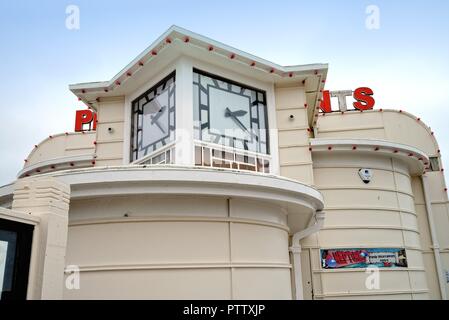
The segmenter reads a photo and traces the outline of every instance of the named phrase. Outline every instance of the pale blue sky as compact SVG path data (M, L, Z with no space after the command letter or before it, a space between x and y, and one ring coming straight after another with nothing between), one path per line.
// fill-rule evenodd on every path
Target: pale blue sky
M73 130L74 111L83 107L68 90L68 84L110 79L114 75L173 24L177 25L277 63L285 65L321 62L330 64L327 89L352 89L361 85L373 88L378 108L394 108L407 110L422 118L434 130L439 141L445 163L449 164L449 115L447 104L449 100L449 1L363 1L232 1L102 1L98 0L82 1L9 1L3 0L0 4L0 73L2 77L0 88L0 109L3 117L0 141L0 185L11 182L23 164L23 160L35 145L50 134ZM70 31L65 26L66 6L72 4L80 7L80 30ZM380 10L380 30L365 29L366 10L367 5L377 5Z

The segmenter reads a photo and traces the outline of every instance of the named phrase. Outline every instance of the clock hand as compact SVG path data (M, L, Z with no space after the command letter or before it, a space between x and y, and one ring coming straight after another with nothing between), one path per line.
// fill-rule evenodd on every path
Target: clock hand
M161 131L165 134L165 131L161 125L157 120L155 123Z
M151 116L151 124L153 124L162 116L164 112L166 107L164 106L159 109L159 110L155 115Z
M161 125L158 120L163 114L166 108L165 106L164 106L160 108L158 113L155 115L151 117L151 124L156 124L161 131L165 134L166 133L162 126Z
M240 110L233 112L228 108L226 108L225 111L225 117L231 117L237 124L238 125L253 138L258 139L258 136L253 132L249 131L237 117L245 115L247 112L248 111Z
M161 105L156 96L153 100L145 102L142 106L144 111L144 113L145 115L150 114L155 114L159 111L161 110ZM149 105L148 107L146 106Z
M228 108L226 108L225 111L225 117L231 117L237 124L238 125L245 131L249 133L248 130L243 124L237 117L236 114L240 114L243 115L247 113L243 110L241 110L234 112L233 112ZM244 112L243 114L241 113Z
M231 114L232 114L237 117L240 117L245 115L246 113L247 115L247 111L243 110L239 110L232 112L231 110Z

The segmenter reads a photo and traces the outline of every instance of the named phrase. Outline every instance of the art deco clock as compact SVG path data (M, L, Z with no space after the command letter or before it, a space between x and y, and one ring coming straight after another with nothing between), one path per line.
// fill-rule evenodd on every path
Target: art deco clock
M267 154L269 153L268 134L268 126L265 93L262 91L196 70L194 70L194 77L193 84L194 90L195 138L204 141L250 151Z
M169 142L174 140L175 122L175 74L172 73L132 102L131 151L131 160L133 161L141 158L164 146Z

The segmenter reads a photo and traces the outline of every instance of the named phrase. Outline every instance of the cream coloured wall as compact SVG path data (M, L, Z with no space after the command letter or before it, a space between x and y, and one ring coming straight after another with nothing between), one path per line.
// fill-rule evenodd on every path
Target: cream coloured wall
M432 299L441 299L437 274L438 274L436 269L433 250L432 249L433 245L430 233L430 229L426 209L422 182L420 177L412 177L412 186L415 202L415 210L417 214L418 226L421 233L421 246L427 280L429 287L429 297Z
M14 199L12 204L13 212L20 212L23 220L23 216L29 216L26 220L34 221L35 227L33 234L33 239L28 284L27 299L62 299L65 258L67 238L67 228L69 205L70 200L69 196L70 190L69 186L51 177L32 177L20 179L14 184Z
M91 132L63 133L50 136L37 145L33 149L25 160L24 167L18 174L19 177L31 176L41 173L53 172L59 170L64 170L76 167L88 167L92 166L92 162L95 158L94 149L94 144L96 131Z
M399 160L380 156L344 153L321 153L313 155L315 181L325 200L326 221L319 233L304 240L301 246L309 251L311 259L312 278L314 297L318 299L351 298L367 298L420 299L428 297L428 288L420 242L420 235L414 203L410 177L407 165ZM367 276L364 269L351 269L329 270L323 269L320 264L320 249L333 248L405 248L408 260L408 268L380 269L380 288L376 290L367 290L365 283ZM364 184L358 175L358 169L367 167L373 169L373 178L370 184Z
M434 224L443 268L442 272L446 273L449 272L449 232L448 234L449 226L449 204L447 191L445 191L446 185L443 174L440 172L427 172L428 186L430 195L429 199L434 220ZM446 280L444 284L446 295L449 295L449 285L446 274L443 274L443 280Z
M113 197L88 200L76 200L71 203L66 265L80 265L81 277L81 290L65 290L64 299L122 298L130 299L291 299L290 263L288 253L288 230L285 216L279 206L247 200L212 197L194 198L181 196L155 197L137 196Z
M410 146L422 150L428 157L437 157L441 165L441 156L434 133L418 118L406 112L398 110L378 110L360 112L356 111L343 113L337 112L319 116L316 130L318 139L343 139L348 138L361 139L378 139ZM411 196L416 218L416 226L420 236L420 250L422 256L427 285L429 290L429 297L437 299L441 297L438 281L438 275L445 277L444 272L449 269L448 249L449 237L447 233L449 225L449 214L445 180L442 172L427 172L425 176L428 181L430 204L436 230L438 243L432 243L426 208L422 192L421 173L416 172L411 174L409 170L410 182L401 182L397 178L396 183L413 186L408 192ZM347 168L328 168L327 173L330 181L337 176L339 180L348 179L341 176ZM344 193L331 191L333 200L346 199ZM440 255L442 261L440 273L438 273L434 255ZM351 198L351 201L366 201L368 194L367 194ZM326 204L329 205L329 193L324 188L323 193L326 199ZM367 162L358 165L365 167L375 166L373 163ZM328 214L326 223L331 223L333 214ZM382 223L383 219L379 214L374 220ZM448 293L448 283L443 280L443 285ZM399 198L406 199L407 195L403 194ZM416 297L413 293L407 297ZM369 225L372 221L364 220ZM440 254L437 253L439 244ZM381 195L377 190L375 194ZM403 222L411 221L409 218ZM316 186L320 187L318 181ZM317 174L314 179L318 179Z
M11 209L13 198L13 183L0 187L0 208L2 208Z
M49 160L54 160L60 158L84 155L91 155L94 148L93 141L96 132L90 132L82 133L75 133L61 134L50 136L40 143L33 150L27 158L24 167L31 166Z
M110 166L123 164L123 160L124 126L124 112L125 114L124 106L125 100L123 96L117 97L101 98L97 106L97 118L98 120L96 132L96 142L95 146L96 160L96 166ZM108 130L110 128L113 130Z
M307 184L313 184L312 158L309 149L309 133L307 130L309 127L308 114L308 110L305 106L306 102L306 97L305 86L276 87L275 92L277 125L279 144L279 157L280 175L300 181Z
M328 114L320 114L317 123L317 138L354 138L381 139L406 145L412 146L423 151L429 156L438 155L438 144L431 130L418 118L404 111L375 109L374 110L361 112L357 111L347 112L343 114L339 112L335 112Z

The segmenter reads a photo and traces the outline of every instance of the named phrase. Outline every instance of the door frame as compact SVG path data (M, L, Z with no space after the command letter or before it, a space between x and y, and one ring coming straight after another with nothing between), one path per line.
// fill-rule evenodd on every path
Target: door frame
M0 300L26 300L27 295L30 265L34 226L35 225L0 218L0 230L12 232L16 233L16 246L14 252L14 264L12 274L12 287L11 291L0 291ZM8 252L7 257L12 252Z

